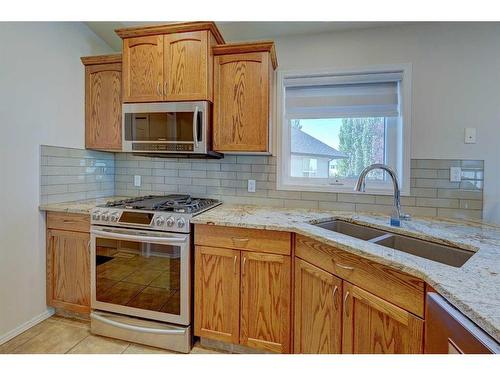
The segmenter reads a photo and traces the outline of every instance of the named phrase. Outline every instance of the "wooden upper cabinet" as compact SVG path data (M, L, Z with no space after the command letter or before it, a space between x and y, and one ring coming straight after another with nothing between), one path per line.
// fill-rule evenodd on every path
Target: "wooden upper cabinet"
M163 35L152 35L125 39L123 45L123 102L139 102L162 101L164 97L163 92Z
M290 353L290 256L250 252L241 252L241 285L240 344L253 348L283 353Z
M113 150L121 150L122 134L121 113L122 55L106 55L80 58L85 66L85 147L90 149Z
M342 280L300 259L296 259L295 266L295 313L294 336L294 353L327 354L341 354L342 322Z
M342 352L353 354L418 354L423 352L423 341L424 321L410 313L362 289L343 281L343 327Z
M197 31L191 32L165 35L164 40L164 80L165 100L170 101L197 100L212 100L212 71L213 67L210 42L215 43L215 41L208 31Z
M219 45L212 49L215 56L214 69L214 91L213 142L214 150L221 152L261 152L266 153L270 151L269 145L271 121L271 92L274 82L274 70L277 65L273 42L262 42L258 43L248 43Z
M213 93L213 63L212 46L225 41L213 22L188 22L163 25L115 30L123 40L123 82L124 91L123 102L148 102L171 101L204 100L212 101Z
M55 230L51 229L47 231L47 305L79 313L90 313L90 266L89 251L90 233Z
M211 339L232 343L239 343L239 315L240 293L240 251L234 250L201 246L196 246L195 257L195 312L194 323L195 335Z

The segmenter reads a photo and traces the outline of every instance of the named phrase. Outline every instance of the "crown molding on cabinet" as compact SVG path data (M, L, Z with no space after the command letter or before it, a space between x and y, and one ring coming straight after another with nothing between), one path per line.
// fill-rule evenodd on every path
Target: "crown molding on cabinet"
M213 54L215 55L236 54L240 53L259 52L269 52L270 54L272 64L274 70L278 66L274 42L266 40L264 41L248 42L221 44L217 45L213 47Z
M156 35L161 34L167 34L196 31L209 30L214 36L218 44L224 44L225 40L214 22L208 22L202 21L200 22L181 22L163 25L144 26L118 29L114 31L123 39L140 36Z
M86 66L90 65L105 64L121 63L122 61L122 54L114 54L110 55L106 55L92 56L81 57L81 59L82 63Z

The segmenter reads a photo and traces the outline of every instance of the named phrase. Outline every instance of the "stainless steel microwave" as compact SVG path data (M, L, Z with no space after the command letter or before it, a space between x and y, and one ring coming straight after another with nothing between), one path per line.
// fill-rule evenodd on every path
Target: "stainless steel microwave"
M195 102L180 102L146 103L122 104L123 114L122 119L123 123L122 142L123 152L142 153L170 154L182 156L205 157L222 157L222 154L211 151L211 103L206 101L199 101Z

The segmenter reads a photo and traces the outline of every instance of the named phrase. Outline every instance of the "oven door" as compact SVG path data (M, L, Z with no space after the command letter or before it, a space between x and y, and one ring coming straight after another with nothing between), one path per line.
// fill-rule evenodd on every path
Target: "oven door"
M190 325L191 276L190 257L190 235L118 228L91 226L91 307L94 309L184 325Z
M209 119L209 102L177 102L153 103L123 104L123 151L131 152L191 153L204 155L207 151L207 127Z

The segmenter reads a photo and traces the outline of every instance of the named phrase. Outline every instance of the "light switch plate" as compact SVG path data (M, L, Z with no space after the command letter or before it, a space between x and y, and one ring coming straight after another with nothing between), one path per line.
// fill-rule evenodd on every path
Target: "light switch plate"
M248 180L248 192L250 192L255 193L256 191L256 180Z
M134 175L134 186L136 187L140 187L141 185L141 176L139 175Z
M475 128L465 128L465 137L464 142L467 144L475 144L476 142L477 129Z
M450 181L453 182L460 182L461 180L461 167L451 167L450 170Z

